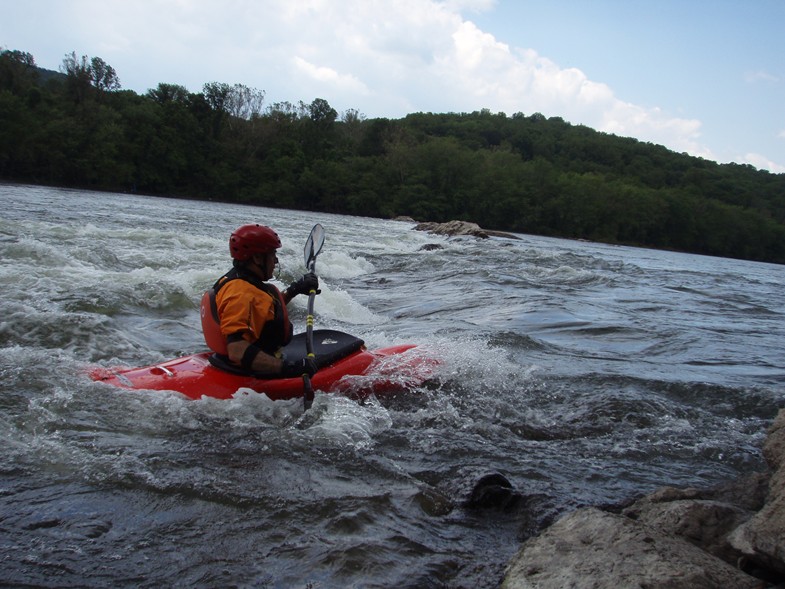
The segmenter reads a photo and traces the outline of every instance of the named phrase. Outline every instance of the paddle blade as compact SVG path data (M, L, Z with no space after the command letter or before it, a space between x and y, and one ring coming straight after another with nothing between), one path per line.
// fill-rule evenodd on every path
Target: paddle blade
M310 269L312 264L321 251L324 244L325 236L324 228L320 224L316 224L313 228L305 244L304 253L305 266Z

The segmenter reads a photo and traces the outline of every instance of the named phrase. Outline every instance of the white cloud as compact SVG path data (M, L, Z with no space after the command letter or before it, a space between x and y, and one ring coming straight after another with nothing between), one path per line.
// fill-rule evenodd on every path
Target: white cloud
M778 77L765 71L761 70L755 71L749 71L745 73L744 78L747 83L767 82L771 83L775 83L779 81Z
M347 74L340 74L335 70L331 68L323 66L317 66L298 56L293 59L295 67L317 82L329 85L342 92L353 92L362 95L366 95L369 93L367 87L354 76Z
M678 152L685 152L707 158L713 158L711 151L700 143L700 132L701 122L697 120L677 118L668 116L657 108L647 108L623 102L614 98L603 113L603 120L599 125L594 125L597 129L619 135L635 137L642 140L665 145Z
M736 159L738 162L750 164L757 168L770 171L770 172L778 174L785 173L785 165L780 165L774 162L762 155L754 153L748 153L743 156Z
M468 11L477 13L490 10L496 6L498 0L442 0L440 3L448 10L454 12L464 12Z
M363 0L144 0L73 0L67 4L50 0L30 0L37 7L48 6L48 17L30 22L63 45L57 51L58 58L68 52L101 56L116 69L124 87L143 92L161 82L180 83L192 91L199 91L206 82L240 83L266 91L269 102L326 99L338 111L354 107L370 117L400 117L415 111L468 112L485 108L510 114L539 112L604 131L666 145L672 149L712 158L709 150L701 144L700 121L676 117L661 109L633 104L616 95L609 85L589 79L579 68L562 68L530 47L511 47L475 25L463 15L492 9L496 0ZM21 9L10 20L16 22L26 13ZM751 78L770 79L757 71ZM37 56L35 48L19 46Z
M700 141L700 121L670 116L659 108L648 108L628 103L616 97L608 85L590 80L578 68L563 68L531 49L512 49L467 21L460 21L451 35L453 45L442 48L433 76L443 87L443 110L471 111L486 107L493 111L534 113L539 111L547 116L559 116L573 123L586 125L602 131L665 145L672 149L710 158L712 154Z

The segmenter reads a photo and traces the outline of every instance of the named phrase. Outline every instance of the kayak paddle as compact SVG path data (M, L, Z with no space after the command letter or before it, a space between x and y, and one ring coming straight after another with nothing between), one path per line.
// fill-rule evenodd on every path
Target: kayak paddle
M315 274L315 267L316 259L324 245L325 235L323 227L317 223L312 229L304 247L304 255L305 265L309 272ZM313 329L314 319L313 312L316 289L310 289L307 309L306 332L306 349L308 357L315 358L313 347ZM307 410L311 407L314 397L314 391L308 374L303 374L304 394L304 409Z

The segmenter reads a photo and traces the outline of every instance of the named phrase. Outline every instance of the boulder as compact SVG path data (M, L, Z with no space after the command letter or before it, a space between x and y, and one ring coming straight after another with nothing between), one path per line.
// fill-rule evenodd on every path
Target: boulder
M483 229L475 223L463 221L454 220L445 223L427 222L417 224L413 229L441 235L446 235L451 237L458 236L472 236L484 239L491 237L501 237L511 239L521 239L512 234L503 232L493 231Z
M730 538L731 544L740 551L752 562L762 567L775 571L785 578L785 410L780 410L779 415L771 427L763 449L763 453L772 472L766 502L763 508L749 520L733 532Z
M423 231L441 235L454 236L472 236L485 239L489 237L487 233L480 228L478 224L456 220L444 223L428 222L417 224L413 229Z
M727 562L736 562L743 555L731 545L728 538L729 534L740 525L750 519L752 513L731 504L719 501L703 499L680 499L664 502L660 502L647 497L637 502L631 507L624 510L623 515L657 530L668 536L681 538L714 556L721 558Z
M763 450L770 472L753 474L714 490L663 488L613 513L595 508L584 508L568 514L536 536L526 541L517 555L509 564L502 587L507 589L573 587L631 587L664 588L785 587L785 410L781 410L770 429Z
M656 529L621 515L609 513L596 508L583 508L564 516L540 535L525 542L519 553L508 566L502 589L561 589L571 587L585 589L627 588L668 589L725 589L732 587L737 589L758 588L761 584L759 580L712 556L682 538L669 536Z

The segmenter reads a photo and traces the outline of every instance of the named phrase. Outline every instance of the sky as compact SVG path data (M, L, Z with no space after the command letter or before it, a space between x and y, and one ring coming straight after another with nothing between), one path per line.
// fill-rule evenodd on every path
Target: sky
M24 0L0 0L0 48L29 52L40 67L58 70L66 54L101 58L115 69L123 88L142 94L162 83L178 84L199 93L207 82L240 84L266 92L265 105L325 99L340 113L355 109L367 118L401 118L412 112L470 112L487 109L495 113L540 113L616 135L635 138L722 163L736 162L777 173L785 173L785 0Z

